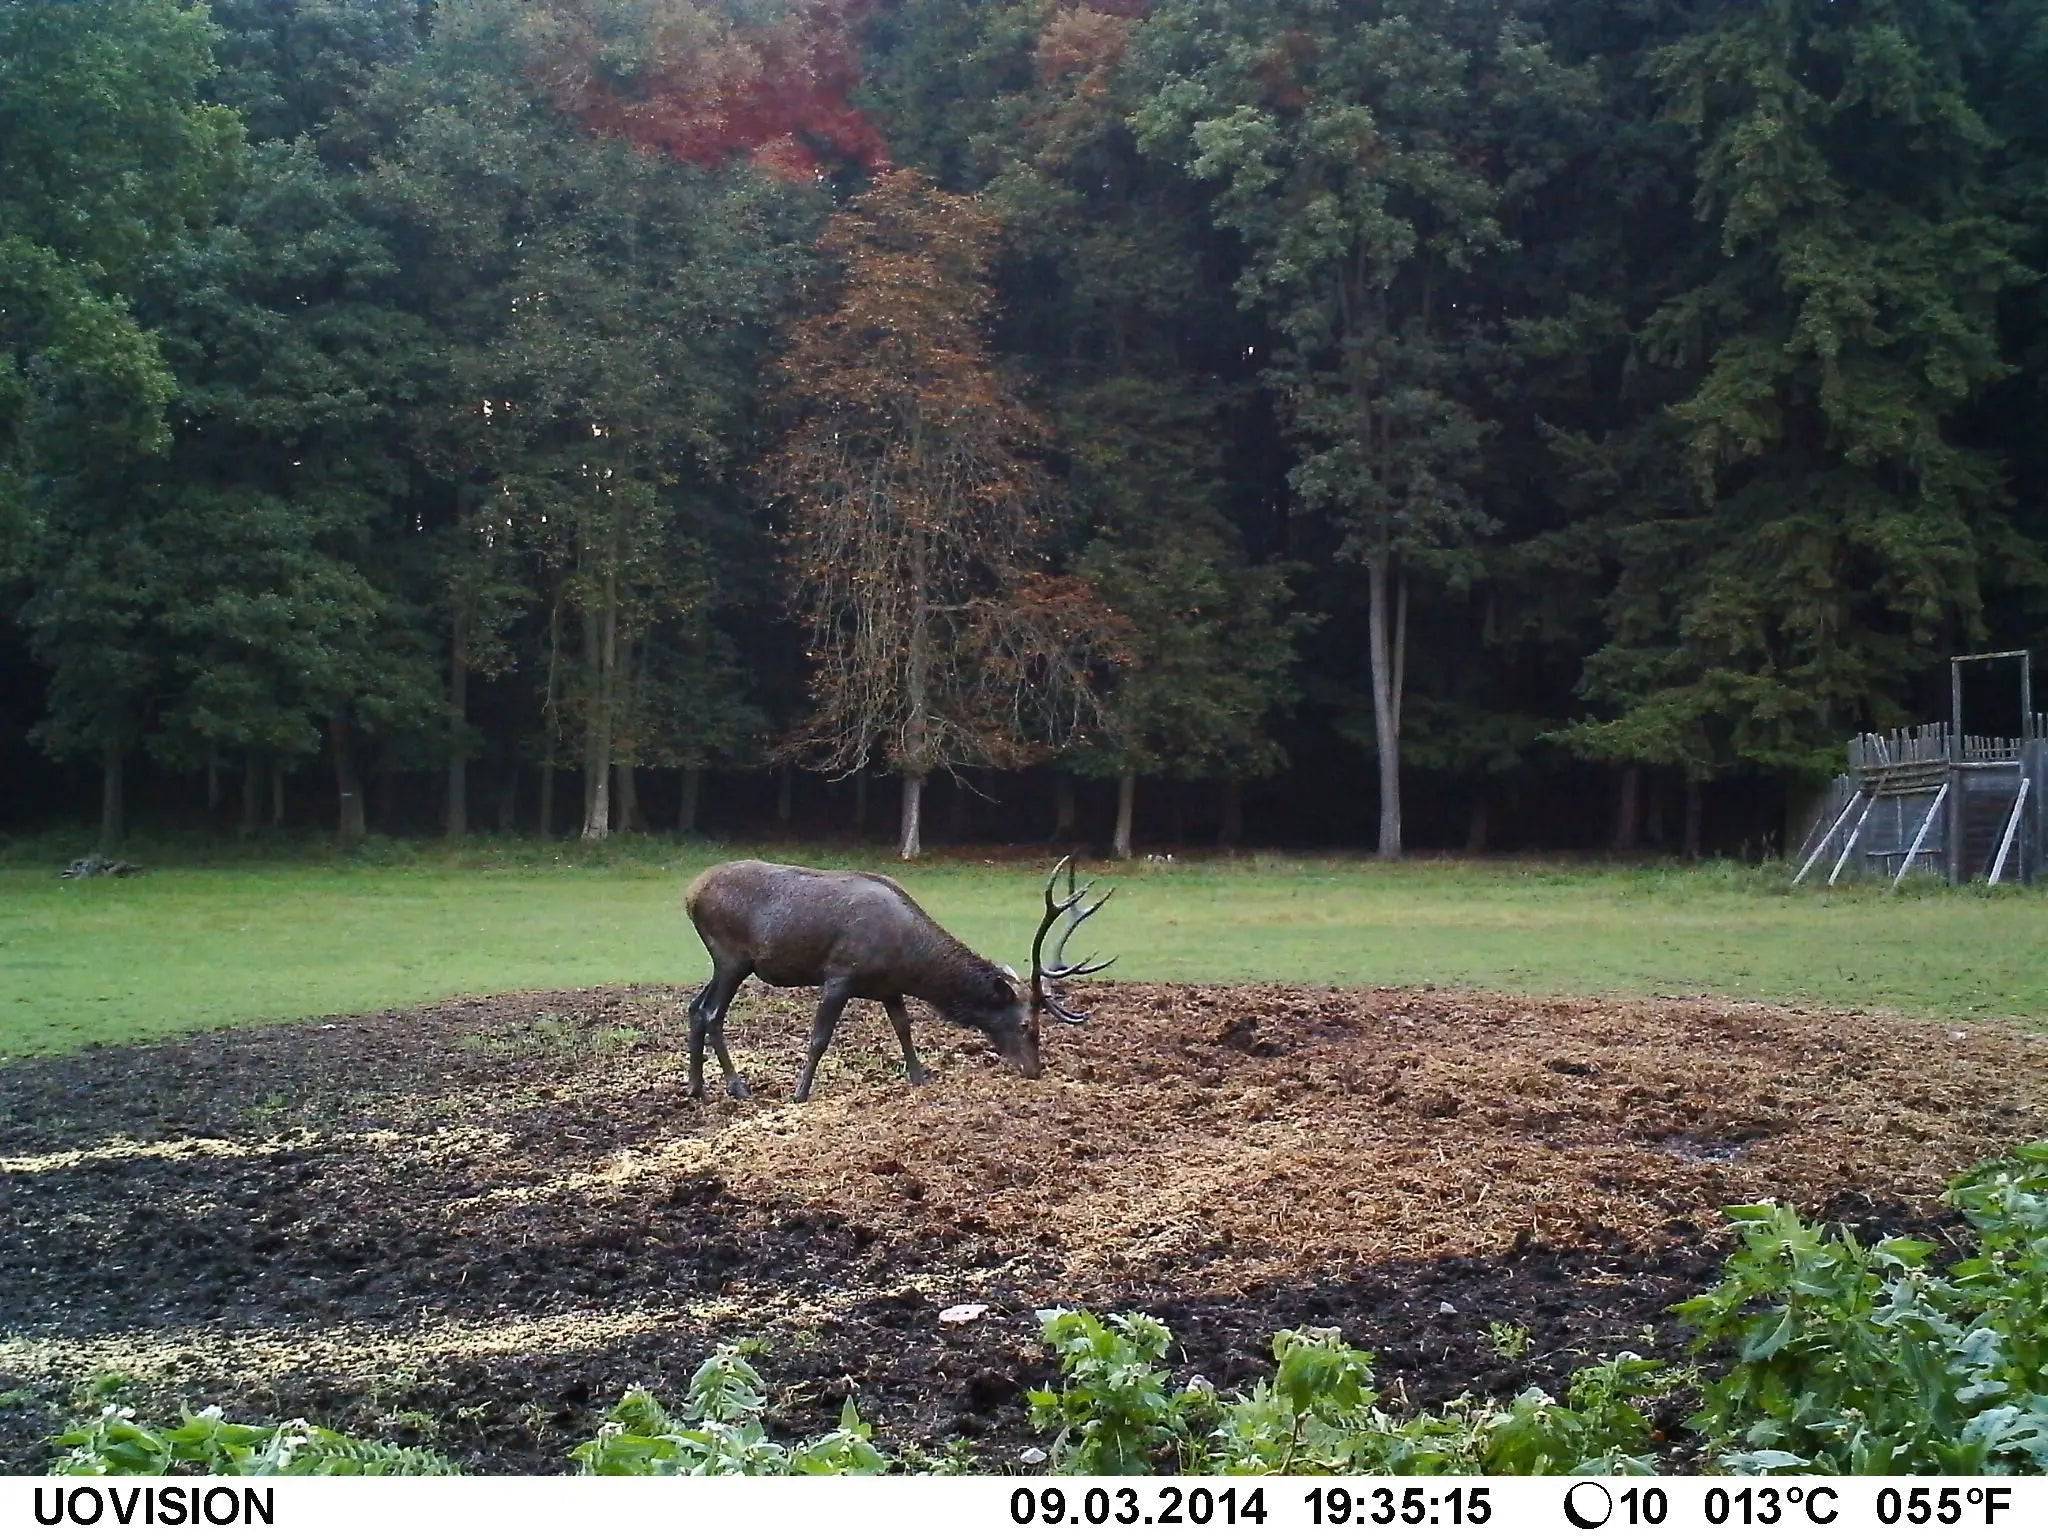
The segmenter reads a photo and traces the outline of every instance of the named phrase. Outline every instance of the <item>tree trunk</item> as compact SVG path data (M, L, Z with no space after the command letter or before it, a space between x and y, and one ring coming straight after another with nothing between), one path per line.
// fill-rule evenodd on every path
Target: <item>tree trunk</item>
M1688 859L1699 859L1701 848L1702 796L1702 783L1696 778L1688 776L1686 780L1683 833L1683 856Z
M637 792L636 770L633 764L620 761L613 764L614 830L629 833L642 830Z
M329 738L335 774L338 805L337 835L342 844L350 845L362 841L367 830L365 809L360 781L354 760L351 727L345 713L337 711L329 719Z
M259 760L253 752L245 756L238 832L241 837L252 837L258 826L263 785Z
M615 575L608 575L602 616L586 615L584 627L586 655L590 678L591 710L586 736L585 765L585 818L581 836L584 841L604 840L612 830L610 787L613 746L613 709L618 653L618 616Z
M609 768L598 740L594 739L587 744L584 780L585 814L579 837L586 842L607 839L612 829ZM593 738L598 738L599 733L593 730Z
M1664 784L1653 774L1646 777L1646 818L1645 837L1651 849L1662 851L1666 845L1666 797Z
M1174 847L1185 846L1187 842L1185 797L1182 786L1178 781L1168 780L1162 787L1168 812L1169 840Z
M854 799L853 828L856 837L863 835L868 814L869 775L865 767L856 770L853 776Z
M1368 621L1370 662L1379 786L1378 857L1398 860L1403 854L1400 791L1399 724L1400 663L1404 663L1405 623L1391 637L1386 564L1383 558L1368 565ZM1405 577L1401 584L1401 618L1405 620Z
M583 737L579 747L582 806L577 836L590 837L588 829L595 809L596 777L592 772L591 758L596 737L596 718L599 705L597 694L601 685L599 661L600 648L597 620L585 613L581 625L586 683L586 714ZM608 762L601 775L607 787L609 780Z
M397 814L396 771L390 753L386 751L380 755L372 773L373 795L371 801L374 811L371 823L386 835L394 835L397 830Z
M1055 821L1053 840L1061 843L1070 841L1074 834L1077 817L1075 782L1072 774L1059 770L1054 777Z
M285 791L285 768L280 760L273 758L270 767L271 813L271 824L273 828L282 828L285 821L286 804Z
M451 625L450 676L447 709L449 735L447 773L447 792L444 831L449 839L459 839L467 834L467 725L466 708L468 681L467 628L464 615L458 611Z
M553 836L556 771L555 755L560 738L558 691L561 643L562 584L558 581L552 593L549 614L548 657L543 699L543 731L540 798L538 818L539 836L545 841Z
M1640 843L1639 829L1641 820L1642 772L1640 765L1630 764L1622 771L1612 843L1613 851L1623 853L1635 851Z
M923 775L905 771L902 776L902 798L899 857L906 862L921 857L921 802L925 779Z
M206 765L206 783L207 811L210 818L218 814L223 798L223 788L220 755L217 747L209 743Z
M495 827L498 833L507 834L515 828L520 770L518 760L512 759L505 764L504 771L498 790L495 814Z
M1228 849L1237 847L1243 839L1243 819L1242 786L1240 779L1231 778L1223 781L1221 787L1221 808L1217 842L1219 847Z
M784 763L778 772L775 814L778 825L787 830L793 818L793 766Z
M685 835L694 835L697 831L701 791L702 770L693 766L684 768L681 773L680 804L677 826L678 833Z
M644 714L644 647L636 645L633 632L628 629L619 635L613 699L624 701L614 707L612 747L614 786L614 830L640 834L647 831L638 796L637 766L639 750L638 725Z
M931 765L926 758L928 679L926 675L929 613L923 534L913 521L909 552L913 606L907 656L907 715L903 738L906 755L904 760L899 856L906 861L921 857L921 805L926 773Z
M1113 840L1113 856L1121 861L1132 858L1132 833L1134 814L1135 789L1137 778L1135 771L1127 770L1120 777L1118 783L1118 803Z
M1476 794L1469 811L1465 852L1475 855L1484 853L1488 847L1490 806L1487 792L1482 788Z
M109 852L119 847L125 836L125 788L124 783L125 753L119 745L110 744L103 751L103 774L100 828L100 851Z

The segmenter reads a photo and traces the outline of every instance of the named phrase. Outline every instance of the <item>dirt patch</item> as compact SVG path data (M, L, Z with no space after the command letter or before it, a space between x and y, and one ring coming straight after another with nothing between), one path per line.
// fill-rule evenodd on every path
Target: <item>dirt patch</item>
M888 1437L929 1442L967 1433L999 1451L1022 1434L1020 1389L1046 1375L1032 1310L1045 1304L1143 1305L1174 1324L1191 1366L1226 1385L1258 1370L1274 1328L1329 1321L1380 1352L1382 1373L1418 1401L1557 1378L1583 1353L1670 1337L1666 1308L1712 1271L1719 1207L1761 1197L1894 1225L1926 1219L1955 1170L2043 1131L2048 1042L2003 1029L1703 1003L1540 1002L1445 992L1098 986L1093 1023L1051 1035L1043 1080L1018 1080L972 1038L925 1017L918 1033L935 1081L909 1090L879 1008L850 1015L811 1105L788 1105L810 1000L751 989L736 1006L730 1034L758 1096L696 1105L684 1097L683 993L658 988L522 995L34 1060L0 1070L0 1388L1 1466L35 1469L49 1420L84 1377L119 1370L153 1400L323 1415L350 1427L422 1437L505 1470L548 1470L627 1384L676 1390L712 1342L763 1334L791 1428L824 1423L851 1379ZM1512 1364L1490 1352L1487 1322L1528 1326L1530 1355ZM936 1313L963 1300L991 1304L983 1321L942 1329Z

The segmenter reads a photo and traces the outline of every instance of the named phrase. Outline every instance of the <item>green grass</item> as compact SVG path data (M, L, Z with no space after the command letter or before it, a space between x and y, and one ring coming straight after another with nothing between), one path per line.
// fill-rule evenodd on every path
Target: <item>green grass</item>
M1423 862L1387 868L1368 861L1261 856L1119 869L1121 896L1091 927L1125 979L1463 985L1540 994L1692 994L1886 1008L1938 1018L2003 1016L2048 1023L2048 891L1788 891L1783 872L1726 866L1623 868L1549 863ZM206 1027L407 1005L458 995L621 982L695 984L707 967L678 903L684 883L709 861L755 850L629 838L596 850L542 843L376 844L348 857L292 845L244 850L172 845L131 850L151 871L137 880L58 881L53 874L77 850L44 838L0 848L0 1058ZM935 915L983 952L1023 968L1037 911L1039 862L933 861L900 874ZM886 850L812 850L784 856L889 869Z

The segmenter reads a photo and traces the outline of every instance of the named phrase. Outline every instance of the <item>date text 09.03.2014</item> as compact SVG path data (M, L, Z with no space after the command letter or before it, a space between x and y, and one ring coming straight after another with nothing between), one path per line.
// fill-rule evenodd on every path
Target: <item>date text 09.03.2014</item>
M1266 1491L1254 1482L1218 1490L1164 1482L1147 1486L1091 1487L1081 1494L1045 1484L1019 1486L1010 1492L1010 1518L1018 1526L1264 1526L1268 1513ZM1465 1485L1434 1491L1423 1487L1377 1484L1354 1491L1340 1487L1312 1486L1303 1493L1310 1522L1318 1526L1482 1526L1491 1518L1492 1504L1486 1487Z

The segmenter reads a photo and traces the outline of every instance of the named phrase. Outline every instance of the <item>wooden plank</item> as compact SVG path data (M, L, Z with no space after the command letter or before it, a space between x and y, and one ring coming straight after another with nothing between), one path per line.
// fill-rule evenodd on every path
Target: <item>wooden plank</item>
M1841 854L1833 868L1827 883L1831 888L1835 885L1854 848L1872 808L1876 803L1877 796L1871 796L1866 801L1863 811L1843 848Z
M2023 812L2025 808L2027 794L2031 786L2029 781L2023 778L2009 815L1999 849L1991 871L1988 884L1996 886L1999 882Z
M1795 876L1792 883L1796 885L1803 880L1835 834L1856 807L1858 800L1863 798L1863 791L1858 789L1852 792L1841 813L1814 847L1812 852Z
M1925 816L1922 820L1897 874L1892 881L1891 889L1895 894L1920 851L1928 830L1948 796L1950 786L1945 782L1936 794Z

